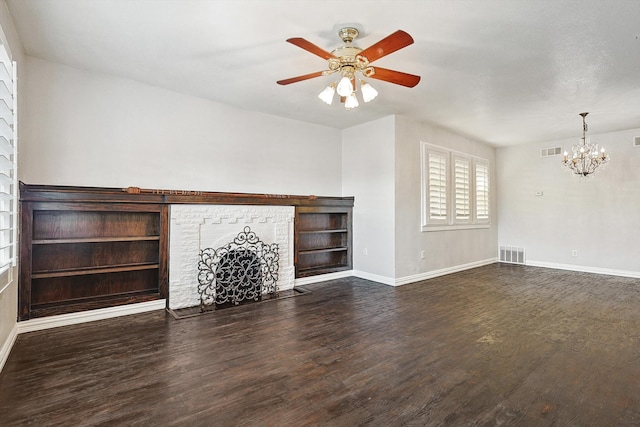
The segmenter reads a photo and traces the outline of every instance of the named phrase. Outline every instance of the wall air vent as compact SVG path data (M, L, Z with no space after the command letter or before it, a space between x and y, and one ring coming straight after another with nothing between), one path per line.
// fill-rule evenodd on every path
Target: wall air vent
M541 149L541 157L545 157L559 155L563 152L561 147L550 147L552 148L547 148Z
M640 136L638 136L634 138L634 147L640 147Z
M499 261L501 262L518 264L525 265L525 252L524 248L509 246L499 246Z

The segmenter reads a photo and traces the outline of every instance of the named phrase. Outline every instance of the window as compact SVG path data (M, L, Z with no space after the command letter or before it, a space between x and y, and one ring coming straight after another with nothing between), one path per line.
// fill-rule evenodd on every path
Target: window
M489 172L489 164L487 160L422 142L422 231L437 231L450 229L471 228L486 228L490 225Z
M16 259L17 217L17 175L16 167L17 159L15 127L16 106L15 63L11 62L5 47L0 44L0 293L13 280L11 267L15 265Z

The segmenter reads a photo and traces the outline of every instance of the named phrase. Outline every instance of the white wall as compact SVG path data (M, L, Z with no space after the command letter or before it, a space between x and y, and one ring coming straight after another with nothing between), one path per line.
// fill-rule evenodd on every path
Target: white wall
M395 162L395 116L390 116L347 129L342 131L343 145L342 157L343 163L343 178L342 187L343 195L355 195L355 205L353 211L353 259L354 269L358 275L385 283L391 284L395 277L395 234L394 230L395 214L394 200ZM368 254L364 255L365 248Z
M640 277L640 167L640 147L633 147L633 137L640 136L640 129L624 131L590 136L591 140L605 147L612 158L604 169L585 179L573 176L561 165L562 156L540 157L540 149L561 146L566 151L578 142L579 136L575 138L499 149L497 153L499 230L499 244L525 247L528 264ZM578 257L571 256L573 249L578 251ZM542 192L543 196L535 196L535 192Z
M243 110L124 79L99 74L27 56L26 92L27 108L22 111L23 128L21 136L20 179L28 184L49 184L118 187L137 186L141 188L297 194L341 195L341 142L339 130Z
M397 116L395 142L396 173L395 192L396 220L395 225L396 253L396 282L401 283L423 277L429 277L429 272L454 270L472 265L490 262L495 259L497 251L496 181L495 176L496 165L494 148L424 123L415 122L401 116ZM431 232L421 232L421 141L487 159L490 166L491 227L487 229L454 230ZM425 251L425 258L421 259L421 251Z
M354 220L354 269L356 275L392 285L407 283L429 277L430 272L442 272L494 261L497 253L497 230L495 170L495 149L490 147L432 126L416 122L401 116L390 116L360 125L343 131L343 194L355 195ZM491 227L487 229L459 230L432 232L422 232L420 226L421 206L421 141L427 142L487 159L492 170L491 181ZM425 251L425 258L421 259L421 251ZM363 255L366 248L368 255Z
M1 370L10 350L16 335L17 303L17 275L18 269L16 266L9 277L15 278L5 287L6 282L4 279L0 284L0 289L4 289L0 294L0 370ZM7 47L12 60L17 62L19 103L19 109L23 107L24 103L20 94L24 91L24 83L21 78L24 76L23 67L24 65L22 47L5 2L1 0L0 5L0 41ZM21 123L18 132L19 134L22 127ZM3 279L8 274L2 274Z

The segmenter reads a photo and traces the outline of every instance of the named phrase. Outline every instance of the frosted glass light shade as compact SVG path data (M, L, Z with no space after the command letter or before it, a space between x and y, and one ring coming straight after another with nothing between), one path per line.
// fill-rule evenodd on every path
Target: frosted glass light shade
M319 100L320 99L327 104L330 105L332 104L333 98L336 89L336 85L337 84L333 83L332 84L326 87L318 96Z
M361 90L364 102L369 102L374 99L378 94L377 90L374 89L369 83L362 81L361 82L360 88Z
M355 108L359 106L359 104L355 95L355 93L351 93L350 95L346 97L345 104L345 109L349 110Z
M351 80L347 77L343 77L340 81L337 86L337 92L340 96L347 97L353 93L354 91L353 85L351 84Z

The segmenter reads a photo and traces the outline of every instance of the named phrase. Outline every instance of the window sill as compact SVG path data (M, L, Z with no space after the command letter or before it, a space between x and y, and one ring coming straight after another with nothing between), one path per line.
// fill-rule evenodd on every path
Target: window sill
M464 224L446 225L442 224L434 225L421 225L421 232L446 231L460 230L471 229L487 229L491 227L491 223L485 223L481 224Z

